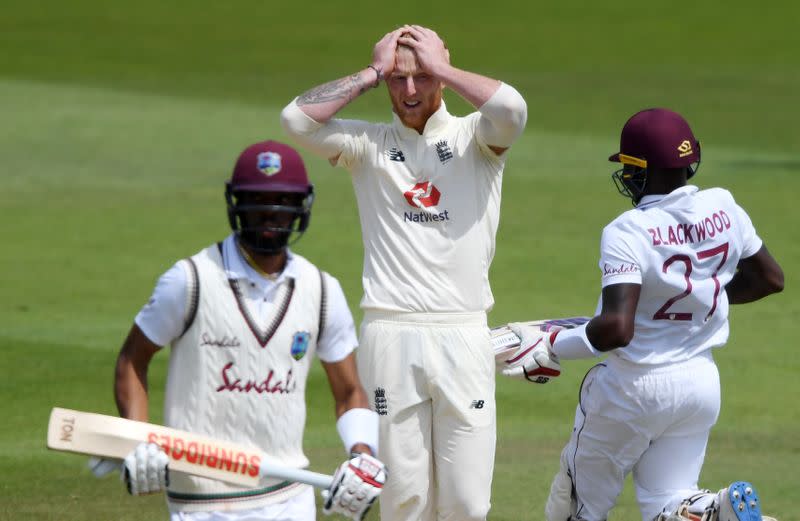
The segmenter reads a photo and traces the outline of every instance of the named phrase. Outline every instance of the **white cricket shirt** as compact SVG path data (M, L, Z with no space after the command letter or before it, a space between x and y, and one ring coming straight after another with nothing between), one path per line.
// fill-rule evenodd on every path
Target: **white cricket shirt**
M338 282L299 255L290 254L285 268L274 282L256 273L242 257L232 235L219 246L215 244L180 262L161 277L152 298L135 319L147 338L159 345L171 344L164 408L165 425L257 447L281 464L302 469L309 463L301 447L306 417L305 392L308 371L315 355L331 363L346 357L356 345L354 324ZM262 477L256 489L249 489L173 471L167 493L170 512L246 510L281 502L302 492L304 488L275 478ZM236 460L242 472L256 473L257 461ZM174 457L193 457L191 452L173 448Z
M644 364L660 364L687 360L706 350L723 345L728 339L728 302L725 286L735 274L739 260L756 254L762 245L749 217L726 189L714 188L700 191L690 184L663 196L645 196L637 207L624 213L604 228L601 243L600 267L603 287L619 283L641 284L641 294L636 313L633 339L628 346L611 351L610 356Z
M184 261L179 261L161 276L148 303L141 309L135 318L136 323L150 341L161 347L170 344L183 333L188 300L188 278ZM268 317L272 315L278 290L287 278L319 277L310 262L299 263L296 254L289 252L287 263L280 275L273 281L262 276L249 266L240 254L234 238L232 234L223 241L226 265L226 277L238 280L247 306L253 315L259 317ZM326 273L327 293L326 326L317 346L317 356L324 362L336 362L346 357L357 345L354 322L342 289L337 279Z
M323 125L306 116L293 102L285 110L292 122L302 121L302 133L295 133L294 137L318 153L334 148L341 152L337 164L350 170L359 210L364 248L363 290L362 308L406 312L483 312L491 309L494 302L488 279L488 271L495 252L495 238L499 220L502 176L506 154L499 157L477 136L476 129L483 115L478 111L462 118L448 114L444 103L429 119L421 135L404 125L395 113L391 124L335 119Z

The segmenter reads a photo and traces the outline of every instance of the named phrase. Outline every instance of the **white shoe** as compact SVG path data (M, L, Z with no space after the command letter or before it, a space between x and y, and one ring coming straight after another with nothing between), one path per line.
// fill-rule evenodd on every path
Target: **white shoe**
M712 521L711 514L715 514L717 509L713 508L716 503L717 495L709 490L701 490L691 496L683 500L674 513L662 513L653 521ZM709 508L705 508L705 504L709 504ZM717 521L715 517L713 521Z

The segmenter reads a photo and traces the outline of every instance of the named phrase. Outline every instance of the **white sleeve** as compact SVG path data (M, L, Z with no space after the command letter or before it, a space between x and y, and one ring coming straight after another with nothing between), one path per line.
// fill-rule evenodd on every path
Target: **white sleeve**
M742 253L741 258L747 258L756 254L761 248L763 244L762 239L758 236L753 224L748 214L740 206L735 205L736 216L735 217L740 228L742 244Z
M602 274L602 288L613 284L628 283L641 284L643 267L639 258L634 250L634 245L639 242L635 237L612 224L603 229L601 242L599 266Z
M478 110L481 116L476 133L478 142L485 145L499 147L510 147L523 132L527 119L527 108L525 100L517 90L502 82L498 89Z
M324 362L332 363L342 360L352 352L358 345L353 317L347 304L345 296L338 280L328 274L324 274L325 279L327 304L325 310L326 312L323 331L317 346L317 356Z
M282 110L281 117L281 124L285 131L296 143L321 157L332 161L335 166L349 167L363 155L364 149L361 137L365 136L368 123L359 121L338 119L332 119L324 123L317 122L300 109L295 99Z
M160 277L148 302L144 305L135 318L135 322L149 340L159 346L164 346L169 344L183 333L185 322L188 274L185 272L187 261L179 261Z

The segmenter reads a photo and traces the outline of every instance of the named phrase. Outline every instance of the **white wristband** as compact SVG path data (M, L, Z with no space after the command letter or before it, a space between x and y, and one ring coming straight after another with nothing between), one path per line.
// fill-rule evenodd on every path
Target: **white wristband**
M596 350L590 342L586 334L586 329L588 322L578 327L559 331L551 348L553 353L561 360L588 358L599 357L601 353Z
M345 451L349 453L354 445L361 443L368 445L372 451L372 455L377 457L379 444L378 439L378 429L379 421L377 413L369 409L361 408L354 408L346 411L337 419L337 430L345 446Z

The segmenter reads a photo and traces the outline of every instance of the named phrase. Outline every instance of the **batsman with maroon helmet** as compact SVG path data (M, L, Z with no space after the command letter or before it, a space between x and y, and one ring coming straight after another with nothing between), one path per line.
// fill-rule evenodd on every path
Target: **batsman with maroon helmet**
M621 493L625 477L631 472L643 521L761 521L760 498L750 482L737 480L717 492L697 489L709 435L720 411L720 382L712 351L727 343L729 305L751 302L783 289L783 272L758 235L747 213L737 204L729 191L721 188L700 189L687 183L696 174L700 159L700 144L685 119L673 111L657 108L635 113L622 128L620 151L609 158L623 166L612 175L620 193L630 198L634 206L604 228L600 245L601 297L596 316L584 325L554 333L546 341L549 354L559 360L608 356L588 371L581 388L571 437L561 456L561 468L554 480L546 507L547 521L604 521ZM524 345L542 339L539 331L522 331Z
M309 227L314 192L301 157L292 147L270 140L248 146L239 156L225 190L231 235L176 264L161 276L148 303L141 309L118 356L114 391L121 417L148 421L147 369L153 356L171 344L164 416L166 426L256 447L284 466L303 468L309 464L302 447L306 413L304 388L313 357L320 358L334 395L338 431L350 456L336 471L332 488L323 492L325 513L336 512L360 521L380 492L388 471L378 459L378 422L358 377L354 355L357 343L353 319L338 281L289 248ZM121 471L132 495L165 490L172 521L234 521L247 519L313 521L317 515L311 486L263 477L256 490L177 472L167 473L167 458L156 444L142 444L126 458ZM95 474L101 475L120 464L103 460L93 462Z

